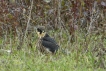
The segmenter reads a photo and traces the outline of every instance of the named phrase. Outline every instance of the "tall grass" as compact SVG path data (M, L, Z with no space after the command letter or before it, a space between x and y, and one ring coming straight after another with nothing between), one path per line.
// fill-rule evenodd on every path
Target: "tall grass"
M13 38L15 39L11 38L11 42L12 40L11 44L8 38L3 44L3 40L5 39L0 39L1 47L2 45L0 52L0 71L105 71L104 67L100 66L102 64L99 59L99 55L97 58L96 55L99 51L94 51L95 47L98 48L106 47L106 41L105 39L102 43L101 39L101 35L95 36L97 35L88 36L84 37L86 36L82 33L76 32L76 37L77 37L75 42L73 43L68 42L69 40L69 38L67 34L63 31L60 38L60 34L58 32L54 32L54 34L50 32L50 34L51 36L56 35L55 38L57 42L58 42L60 46L60 50L58 51L56 55L49 55L41 54L36 48L37 37L35 33L34 37L33 38L32 36L30 42L32 46L32 48L28 45L29 37L25 43L24 41L24 43L21 48L22 48L21 50L17 50L18 43L17 39ZM105 65L106 67L106 55L105 55L101 57L102 61L103 61L103 65ZM12 51L13 52L9 53L3 50L10 50L10 46ZM9 45L13 44L12 45L12 46ZM4 45L5 43L5 47Z

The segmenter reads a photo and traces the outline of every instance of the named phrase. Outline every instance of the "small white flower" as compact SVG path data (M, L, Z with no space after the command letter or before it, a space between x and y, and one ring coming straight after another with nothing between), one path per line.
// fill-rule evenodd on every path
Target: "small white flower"
M11 53L11 50L5 50L9 53Z

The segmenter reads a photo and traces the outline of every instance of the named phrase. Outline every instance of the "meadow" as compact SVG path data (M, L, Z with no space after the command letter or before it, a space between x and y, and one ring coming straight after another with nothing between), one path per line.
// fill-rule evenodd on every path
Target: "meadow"
M106 0L0 0L0 71L106 71ZM58 51L55 55L49 54L41 54L36 48L38 37L35 30L33 29L38 25L46 26L48 30L49 35L55 39L60 47Z
M102 35L89 35L85 37L85 35L81 31L80 34L77 30L76 35L76 37L75 42L71 43L70 41L69 43L69 38L67 34L63 32L61 32L65 34L61 34L57 32L60 32L58 31L54 33L49 33L51 36L56 35L55 38L58 43L60 47L59 51L54 55L48 54L49 55L43 54L42 54L36 49L37 39L36 33L33 37L32 36L30 41L32 45L32 47L31 48L28 44L29 38L26 39L26 43L25 41L22 45L22 49L21 50L17 50L17 46L18 42L17 38L13 39L14 38L7 38L7 40L4 40L2 37L0 40L1 47L0 54L0 71L105 71L106 61L106 52L101 49L106 47L106 39L102 40ZM98 53L104 54L102 55L98 55ZM60 34L61 36L61 37L59 36ZM100 50L98 49L101 48ZM11 50L10 52L8 51ZM11 37L10 35L9 37Z

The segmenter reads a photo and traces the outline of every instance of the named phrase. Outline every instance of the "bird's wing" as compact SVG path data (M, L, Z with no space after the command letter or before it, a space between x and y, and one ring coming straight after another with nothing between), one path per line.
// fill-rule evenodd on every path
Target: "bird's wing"
M52 43L57 44L55 40L53 38L49 37L42 38L44 39L42 40L47 41Z
M58 51L58 45L54 43L47 41L43 40L42 43L42 44L44 47L49 49L50 51L55 52L57 49Z

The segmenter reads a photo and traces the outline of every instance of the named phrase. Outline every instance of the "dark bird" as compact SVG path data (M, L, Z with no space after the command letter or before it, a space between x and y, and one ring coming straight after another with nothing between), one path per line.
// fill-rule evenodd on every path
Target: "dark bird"
M48 35L45 31L43 27L38 27L37 30L37 34L39 38L38 44L37 48L43 53L53 53L53 54L57 52L55 51L57 51L59 47L55 40Z

